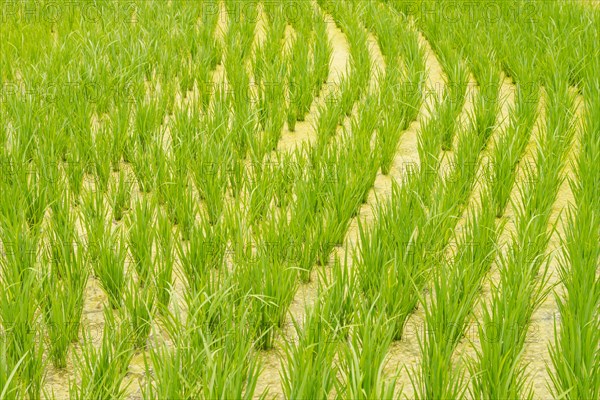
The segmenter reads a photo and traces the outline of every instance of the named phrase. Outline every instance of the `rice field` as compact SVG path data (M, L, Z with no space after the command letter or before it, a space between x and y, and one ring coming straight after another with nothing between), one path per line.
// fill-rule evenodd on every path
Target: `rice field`
M595 0L72 0L0 0L0 399L600 399L600 8Z

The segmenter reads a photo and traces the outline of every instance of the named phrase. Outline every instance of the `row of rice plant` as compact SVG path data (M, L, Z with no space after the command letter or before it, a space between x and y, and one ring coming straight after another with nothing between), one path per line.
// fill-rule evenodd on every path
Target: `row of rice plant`
M589 66L588 75L584 88L586 116L580 141L580 152L574 178L569 182L574 192L575 203L567 213L566 234L562 239L563 251L559 267L561 282L564 286L564 294L556 295L557 302L561 317L557 323L551 348L552 366L549 371L552 382L553 395L572 399L581 398L594 398L600 396L600 385L597 372L600 367L600 358L597 350L600 345L600 329L598 325L597 310L600 299L599 282L597 272L600 250L598 236L600 229L598 214L600 209L598 194L600 145L598 132L600 131L598 71L598 62Z
M564 69L556 66L552 70L554 82L546 87L547 98L546 119L541 140L536 152L535 171L529 170L525 171L530 179L519 187L520 200L515 205L516 218L515 229L511 245L499 259L500 282L493 288L491 302L484 304L482 319L479 329L481 348L477 350L476 363L472 389L474 397L532 397L533 393L526 380L525 365L519 361L532 313L547 294L546 283L547 258L545 252L552 231L548 227L552 206L562 179L562 171L573 134L571 119L573 101Z

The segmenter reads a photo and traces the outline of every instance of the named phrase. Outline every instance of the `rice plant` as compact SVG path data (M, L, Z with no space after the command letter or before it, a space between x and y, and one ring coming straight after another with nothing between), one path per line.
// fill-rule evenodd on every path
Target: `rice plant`
M499 258L501 277L499 287L493 292L491 304L484 307L482 321L478 330L482 346L477 352L476 362L471 367L482 372L473 376L473 395L478 398L490 396L507 397L517 396L533 398L531 384L526 381L526 365L519 361L531 315L548 294L546 269L548 260L545 253L552 231L548 229L551 208L562 179L562 169L568 141L563 139L571 134L568 129L559 133L556 129L561 125L566 128L570 118L568 110L572 105L568 91L560 89L564 80L556 70L554 77L557 91L550 96L547 106L549 112L556 113L558 109L563 109L565 120L556 116L547 119L543 145L538 148L536 160L537 176L536 180L530 179L520 190L521 202L516 211L517 215L516 232L512 239L513 242L506 255ZM491 337L490 326L497 326L493 341L484 339ZM533 176L533 171L528 171L529 177Z
M386 377L383 371L386 352L392 340L393 334L393 327L383 314L377 312L375 305L368 306L364 302L357 311L356 321L351 330L348 342L341 351L340 362L340 368L344 376L345 386L338 385L337 390L338 395L350 398L363 399L377 398L386 399L394 399L395 389L395 379Z
M85 261L84 250L79 246L73 250L74 242L65 242L61 250L67 254L57 252L51 253L51 256L62 254L58 259L50 261L54 264L50 272L42 278L41 307L46 325L46 330L48 338L48 345L50 356L54 365L59 368L65 368L67 364L67 357L70 344L78 340L84 301L85 289L88 279L88 271Z
M155 294L153 288L149 287L140 287L134 280L130 280L126 285L122 305L123 318L129 323L129 339L133 347L137 349L144 348L150 332L154 309Z
M155 213L154 204L147 201L139 202L134 205L129 223L128 239L127 243L132 257L133 263L138 279L138 283L142 286L146 286L154 275L153 248L156 236L156 232L154 228Z
M121 230L107 235L102 241L93 243L91 247L96 254L96 258L92 261L92 266L95 277L97 277L101 286L108 297L109 303L111 307L116 309L121 305L126 285L126 269L127 248L125 244L125 237Z
M299 337L298 342L286 342L285 347L285 363L281 374L285 398L306 398L323 399L328 398L336 383L337 368L333 365L337 346L335 331L325 318L321 311L320 301L317 301L314 308L307 311L305 319L302 324L293 320L294 327Z
M159 213L157 217L157 240L158 248L154 260L156 269L156 273L154 279L154 285L156 289L156 300L158 309L162 312L168 308L171 296L171 292L173 283L173 269L175 264L174 243L174 237L171 224L166 213Z
M106 309L104 313L106 326L103 332L100 347L96 348L91 341L90 337L84 336L82 355L77 355L79 378L70 382L69 391L69 397L76 399L83 399L91 397L98 398L109 398L120 399L125 398L126 392L126 387L122 387L122 383L128 370L128 366L133 354L133 347L131 343L130 332L125 324L114 319L111 310Z
M111 198L112 216L115 221L121 221L125 212L129 210L130 206L132 186L128 176L121 170L119 173L119 179L112 185L111 194Z
M145 359L146 369L153 368L155 379L149 380L143 391L146 398L165 397L187 397L226 398L230 397L248 399L253 398L259 372L255 354L248 336L248 310L239 301L232 297L234 293L229 285L225 284L211 293L189 296L186 301L190 312L185 320L181 320L179 314L170 314L169 319L168 330L170 338L176 345L171 347L163 343L149 350L150 355ZM189 368L181 368L186 364Z

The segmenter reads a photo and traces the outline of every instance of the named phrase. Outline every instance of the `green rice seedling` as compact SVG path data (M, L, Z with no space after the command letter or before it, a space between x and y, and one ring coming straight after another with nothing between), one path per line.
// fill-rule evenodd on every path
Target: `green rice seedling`
M21 219L16 221L6 220L2 222L0 233L2 241L4 253L2 258L0 258L0 263L2 273L0 277L6 281L6 289L9 291L22 289L35 274L37 270L36 265L39 253L40 236L38 232L31 232L27 227L21 216Z
M375 285L381 290L381 299L379 305L391 319L394 326L394 339L399 340L402 336L406 321L411 313L415 310L417 303L414 291L416 287L421 287L428 278L426 264L427 266L426 256L423 254L425 246L417 240L409 243L406 247L403 254L397 251L398 254L393 254L393 258L383 266L384 270L383 274ZM368 296L372 297L373 293L367 292Z
M35 283L29 281L11 283L12 288L5 287L0 292L0 299L2 303L0 307L0 319L4 328L3 335L6 339L5 345L6 368L13 366L9 373L15 372L13 388L16 392L26 393L29 398L39 399L41 395L41 390L44 377L43 345L39 330L35 328L36 318L36 304L34 300L40 289ZM18 298L13 295L21 296L32 296ZM21 285L23 288L13 289ZM15 292L14 295L8 291Z
M121 386L128 371L128 367L134 352L129 329L125 322L116 322L111 310L105 309L105 328L103 332L101 345L98 349L93 345L92 338L85 334L81 355L76 355L79 376L79 380L71 380L69 386L69 396L74 399L101 398L121 399L125 398L126 387Z
M336 98L326 100L327 103L331 103L333 101L340 101L335 107L339 109L340 117L341 119L344 116L350 116L352 112L355 103L359 98L359 87L355 86L353 80L353 74L346 72L348 73L344 74L339 84L339 90L340 94L338 99L334 99ZM338 118L338 124L341 124L342 120Z
M90 112L88 111L83 111L83 115L75 117L79 119L73 120L73 125L68 127L72 130L68 134L72 139L69 150L78 155L78 161L82 163L84 173L89 174L93 174L93 161L94 157L93 150L93 140L90 121L92 115L84 115Z
M20 129L16 130L13 141L13 153L17 159L29 161L32 159L33 146L31 143L31 133L35 131L40 124L39 117L34 111L39 105L30 99L26 100L21 98L15 99L11 96L10 100L7 105L7 112L11 119Z
M336 391L339 396L356 399L369 399L373 398L390 399L394 397L395 385L395 379L389 379L384 375L385 357L392 340L393 332L392 326L384 315L377 312L374 304L368 305L363 303L358 307L355 325L351 328L349 341L343 348L340 355L340 367L345 379L339 384Z
M174 263L174 240L171 224L166 213L158 213L157 218L157 239L158 249L154 260L156 267L156 273L154 279L154 284L156 288L156 301L158 310L162 312L168 308L171 296L171 291L173 283L172 278Z
M74 244L76 241L76 233L75 228L76 220L76 216L71 209L68 193L63 192L63 194L52 202L50 206L52 213L47 234L47 238L49 245L48 252L51 266L57 273L59 277L68 277L68 272L71 268L64 268L70 266L76 258L76 254ZM64 189L65 185L61 182L58 186Z
M215 292L198 294L187 299L188 306L190 313L184 321L177 312L169 316L169 337L174 345L170 346L165 342L149 349L149 356L145 360L147 370L152 369L155 379L149 379L147 385L142 390L146 398L173 398L192 397L215 398L237 398L248 399L253 397L259 372L257 359L247 335L247 309L243 306L243 302L232 297L234 293L227 283ZM180 367L188 364L188 368Z
M80 209L83 224L86 233L88 248L87 246L88 256L91 262L95 262L99 255L99 249L98 245L104 242L107 211L104 202L104 198L101 192L89 191L85 195Z
M158 103L154 100L150 102L145 102L137 105L134 120L134 127L133 138L135 145L143 151L148 149L152 142L152 140L158 133L158 131L162 123L162 114L158 108Z
M446 83L448 90L446 94L447 98L442 107L441 112L448 115L448 124L443 132L442 145L442 150L446 151L451 150L456 129L456 119L463 107L466 97L466 92L469 81L469 72L465 64L453 50L449 48L450 44L446 42L442 42L439 48L444 50L439 53L441 63L447 76Z
M472 380L472 389L474 398L482 398L492 394L506 394L523 398L533 398L533 392L526 379L526 365L520 363L519 356L525 339L527 315L530 315L546 294L540 289L545 281L533 288L519 288L519 299L514 296L509 299L503 299L497 288L495 288L492 303L492 309L484 308L483 318L478 327L478 333L481 340L482 349L477 351L477 359L481 364L477 366L471 366L473 372L479 371L479 375L475 374ZM510 316L499 318L500 313L506 313L507 308L515 311ZM524 281L524 277L514 276L514 280L520 279ZM493 333L490 329L494 329Z
M600 302L600 281L597 277L597 262L600 257L600 248L598 244L600 205L596 194L598 190L598 163L600 143L596 134L600 121L598 113L598 88L592 84L591 78L587 85L590 95L586 100L587 113L581 136L581 149L576 166L575 176L570 182L575 198L575 205L568 211L566 234L560 239L564 249L559 261L559 273L565 288L563 295L555 294L561 319L555 323L554 338L550 347L550 354L553 368L547 367L550 378L550 389L554 397L563 396L570 399L596 397L600 394L600 384L596 372L599 368L598 353L594 351L600 342L600 331L595 309Z
M323 273L320 274L320 284L323 289L322 300L322 310L323 318L328 322L338 338L347 338L355 313L355 305L358 300L357 296L358 290L356 277L348 267L348 251L345 252L343 261L336 255L333 263L330 277Z
M184 344L170 347L163 345L150 347L149 352L149 356L144 357L145 367L148 372L152 371L156 379L147 379L147 386L141 388L145 398L182 398L191 397L197 394L197 390L194 386L198 379L189 379L189 377L199 377L202 366L198 359L192 361L189 352L189 348L183 345ZM180 368L184 365L188 365L188 368Z
M499 219L504 214L504 210L508 202L509 198L516 175L519 156L517 153L516 142L509 133L504 133L497 142L492 155L493 159L489 167L485 172L487 181L491 183L496 215Z
M363 231L357 255L356 262L363 291L372 304L377 297L382 307L394 322L394 337L400 339L407 316L415 309L417 292L427 281L431 268L437 261L451 235L462 207L456 201L457 193L462 193L463 197L470 192L464 189L464 183L460 180L449 179L441 180L437 173L429 175L420 172L406 178L401 189L393 189L391 206L379 210L378 217L383 227L389 227L381 231L375 230L372 238ZM474 178L476 170L476 163L466 163L469 157L478 157L478 152L473 155L468 153L469 146L459 143L456 156L461 162L462 172L457 167L453 173L459 173ZM435 130L432 129L421 142L420 153L430 156L439 152L440 141L433 139ZM395 221L406 221L400 228ZM374 269L381 272L373 274L367 271Z
M176 249L186 281L191 293L200 293L205 284L210 280L211 269L220 270L223 265L225 253L227 245L227 239L223 224L210 225L205 221L201 224L195 224L190 231L189 243L184 243L178 242Z
M149 286L138 286L131 278L126 286L121 310L123 315L123 319L129 323L130 339L134 348L138 349L145 348L146 344L151 328L155 306L155 292L153 288Z
M193 74L193 68L190 60L188 55L184 55L181 59L177 60L179 64L179 89L181 93L185 95L189 92L193 90L194 84L195 82Z
M139 285L146 286L151 280L154 275L153 248L156 236L156 232L154 227L155 213L155 207L152 201L138 200L134 206L128 222L129 227L127 244L132 257L133 264L137 273L138 281Z
M292 105L288 107L286 119L287 125L288 130L292 132L296 131L295 130L296 123L298 119L297 108L293 105ZM291 89L291 97L294 98L299 97L297 93L295 93L295 89ZM291 88L295 88L296 84L292 81L288 81L288 86Z
M330 40L327 34L327 26L321 13L317 11L313 13L313 20L314 36L312 49L313 61L312 67L313 85L313 94L317 96L323 84L326 83L329 75L329 67L333 52L333 48Z
M106 154L110 154L111 138L108 132L108 128L103 126L97 134L94 149L94 172L93 176L95 185L94 189L105 193L107 192L111 170L111 166L110 159L106 157Z
M334 364L334 359L338 345L335 340L335 332L323 316L321 302L317 300L313 308L307 309L304 319L303 324L293 320L294 330L298 336L298 342L292 341L286 341L284 346L285 356L283 368L280 373L285 397L291 399L301 398L322 399L328 398L336 383L337 368Z
M201 397L208 398L229 397L243 399L252 399L254 395L260 370L257 360L252 347L252 342L248 340L248 330L242 325L226 328L226 332L207 336L204 340L213 342L207 352L207 362L202 381L206 382L202 388ZM241 321L248 319L242 313ZM228 373L223 374L224 370Z
M474 101L474 114L475 116L473 121L482 146L485 146L492 133L496 123L496 119L499 108L499 100L498 100L500 85L500 79L496 70L494 67L490 67L478 75L479 83L479 91Z
M227 169L228 173L227 172L228 187L231 194L234 199L239 199L244 185L245 179L246 169L244 160L239 158L235 155L231 155L233 156L228 160L227 165L228 165Z
M296 288L296 280L297 272L289 262L272 262L268 253L258 251L258 256L238 265L235 271L235 279L241 294L250 296L250 321L252 332L256 341L256 346L260 349L268 349L272 348L276 328L282 328L288 306L292 301Z
M36 267L38 238L26 226L24 220L19 224L14 224L4 221L2 228L2 241L5 254L0 259L0 320L6 348L7 366L14 368L20 362L20 370L15 384L20 392L26 393L29 398L40 399L42 385L44 377L43 348L43 340L37 327L38 315L37 311L38 307L37 300L40 294L40 289Z
M445 118L443 122L435 117L428 122L421 123L421 134L418 139L418 149L420 162L419 173L419 178L423 188L428 191L431 191L439 175L439 168L441 161L440 151L441 147L441 138L438 133L442 126L446 126L452 123L449 119ZM424 192L426 200L428 198L429 192Z
M311 281L311 274L315 265L319 263L319 251L325 246L321 246L322 229L312 226L301 234L296 233L294 241L297 244L294 250L296 255L294 256L297 261L301 282L307 283Z
M58 368L66 368L67 364L67 358L69 347L72 341L77 338L79 325L83 304L83 292L71 294L69 286L55 277L46 277L43 284L43 288L44 297L42 301L48 341L48 349L53 365Z
M39 229L49 202L48 194L48 186L36 172L29 175L30 178L20 187L23 196L25 217L29 228L33 230L37 230Z
M126 286L125 263L127 256L126 238L122 232L116 232L111 234L107 234L101 242L92 243L97 249L98 254L96 260L92 262L93 271L95 276L99 279L101 287L108 296L109 303L112 308L117 309L121 304Z
M284 209L276 208L269 217L256 227L253 233L255 238L249 238L248 242L259 240L254 246L256 253L256 257L265 257L269 259L274 263L285 263L294 269L298 265L299 259L298 250L301 244L297 237L291 232L288 221L288 212ZM242 233L238 225L233 231Z
M319 116L318 116L316 129L317 133L317 150L321 150L324 149L331 139L336 135L337 129L341 122L343 117L343 111L340 105L341 99L337 93L330 93L325 101L325 105L319 105L318 112Z
M267 140L271 141L268 148L273 149L280 136L285 120L286 107L281 107L285 101L286 89L284 83L279 81L284 77L288 75L289 66L285 63L285 57L282 52L282 41L273 42L269 38L269 42L262 47L258 48L254 64L254 76L257 93L256 92L258 121L260 125L265 132ZM269 30L266 35L276 35L279 33Z
M164 138L160 138L152 147L151 154L153 166L155 194L154 197L158 205L165 205L165 192L164 183L169 182L172 176L172 171L174 168L171 163L172 158L168 153L163 144Z
M26 352L17 363L12 363L7 354L7 344L3 333L0 337L0 385L3 389L0 393L0 399L4 400L7 399L16 399L19 395L19 388L17 380L18 380L19 369L22 363L27 356Z
M187 183L187 177L182 176L178 178L171 187L173 190L169 195L169 199L167 202L167 208L171 207L174 211L171 219L174 223L176 221L180 236L182 240L189 240L192 230L196 220L197 210L198 212L196 201L191 190L189 190L190 187Z
M310 108L313 97L311 69L311 60L309 54L310 39L302 32L297 31L295 39L291 49L291 54L289 60L290 66L289 71L288 82L290 97L290 101L287 120L289 130L294 131L295 124L296 120L303 121Z
M385 59L395 59L399 46L399 42L390 40L393 35L398 31L399 26L393 23L391 13L383 12L384 7L376 2L371 0L364 2L362 20L363 23L368 30L374 33L377 37L378 44Z
M141 148L137 148L131 161L131 166L138 185L139 190L143 193L149 193L154 190L156 183L156 177L155 172L153 169L153 164L155 160L154 156L147 150L142 150Z
M254 164L254 170L247 175L245 182L246 190L249 194L248 207L248 219L251 225L255 224L264 218L271 205L274 195L274 186L272 182L273 174L270 167L262 166L261 162Z
M224 154L224 149L218 142L212 141L206 144L206 158L196 167L192 169L192 176L201 199L206 203L206 208L209 218L210 224L216 224L222 214L224 205L224 193L227 185L226 178L226 171L219 158Z
M113 171L118 171L120 168L120 163L124 155L128 141L128 137L130 118L130 111L129 104L125 103L120 103L110 114L110 125L112 133L111 148L109 155Z
M559 310L561 314L560 329L558 323L555 323L554 338L550 348L551 359L554 369L548 368L553 395L576 399L598 395L600 386L595 372L598 368L597 353L592 350L599 347L598 323L594 319L594 305L598 304L598 280L594 275L599 252L598 247L592 240L594 233L591 229L598 226L597 217L588 211L580 211L582 216L588 213L589 224L571 214L570 219L573 223L573 228L568 233L570 241L566 242L568 247L561 262L560 273L564 280L566 288L566 296L562 298L556 296ZM566 269L569 264L570 270Z
M455 349L465 332L483 280L491 265L499 231L495 224L495 217L489 195L484 193L481 197L481 206L467 214L466 228L457 240L458 246L453 260L441 259L441 270L433 272L433 286L429 300L422 297L421 302L425 311L426 331L419 341L423 361L412 380L419 398L458 398L463 396L467 388L464 372L455 368L453 362L453 354Z
M158 109L163 111L166 116L172 116L174 112L175 104L175 96L176 90L175 85L172 81L166 80L168 81L161 81L160 84L161 87L160 92L158 99ZM202 98L202 105L204 101L208 102L209 99ZM203 94L201 91L201 96ZM199 81L202 82L202 80Z
M79 245L75 250L73 241L62 242L60 246L55 244L54 249L49 252L52 268L50 272L43 277L40 304L46 324L46 328L48 339L48 347L53 364L59 368L66 368L66 358L70 343L77 341L83 309L84 295L89 273L85 263L84 249ZM71 237L67 236L67 241Z
M47 154L45 149L44 153L38 152L33 162L35 170L37 170L41 180L46 183L45 185L48 198L48 205L51 205L54 199L62 195L62 185L64 180L59 167L58 156L52 154L49 150Z
M271 171L274 175L273 182L273 190L275 202L277 207L284 208L288 207L293 202L293 191L295 186L295 182L300 178L302 166L295 154L284 153L280 155L278 154L275 166Z
M481 142L477 132L471 127L459 133L457 149L455 151L451 169L447 172L446 183L443 190L449 196L448 201L450 202L454 201L459 206L464 206L468 200L469 196L472 191L477 179L480 152L486 144Z
M397 78L394 72L387 71L382 80L379 95L379 105L383 110L377 131L378 146L381 153L381 170L384 175L388 175L396 152L398 143L403 130L407 127L407 120L403 107L395 106L400 102L401 96L398 92L399 85L396 83Z
M350 63L352 70L350 77L351 85L354 90L352 94L355 99L359 99L367 89L370 78L372 68L369 49L368 51L366 32L358 20L358 14L361 10L353 10L344 16L342 23L342 29L349 39L351 59L350 57ZM345 114L348 115L351 110L345 108Z
M69 184L69 189L72 194L74 203L78 204L80 196L82 192L83 183L84 175L84 168L83 163L79 157L70 153L67 156L66 164L64 168L65 173Z
M119 170L118 180L111 180L111 192L110 203L111 201L113 219L118 222L122 220L124 213L130 209L132 186L129 176L122 170Z

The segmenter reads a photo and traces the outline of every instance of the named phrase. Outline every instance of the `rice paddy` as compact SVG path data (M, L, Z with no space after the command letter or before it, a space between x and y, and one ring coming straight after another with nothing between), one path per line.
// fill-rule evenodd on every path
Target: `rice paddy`
M245 0L73 0L2 0L0 8L0 400L29 399L600 399L600 10L596 1L570 0Z

